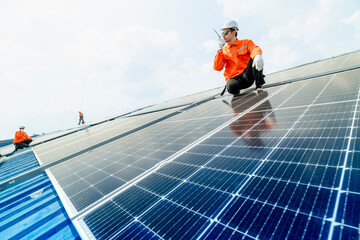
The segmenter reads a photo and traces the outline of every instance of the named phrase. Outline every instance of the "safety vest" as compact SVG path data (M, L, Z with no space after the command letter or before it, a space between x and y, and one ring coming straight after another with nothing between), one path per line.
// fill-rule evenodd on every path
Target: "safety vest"
M21 132L21 130L20 130L15 133L15 137L13 143L15 143L13 144L22 142L27 139L32 140L32 138L27 135L26 132Z
M236 39L236 41L232 44L227 43L222 50L217 51L214 61L214 70L221 71L225 66L224 76L226 81L233 77L237 76L243 73L247 66L251 57L253 59L257 54L262 54L262 50L250 39L246 39L242 40Z

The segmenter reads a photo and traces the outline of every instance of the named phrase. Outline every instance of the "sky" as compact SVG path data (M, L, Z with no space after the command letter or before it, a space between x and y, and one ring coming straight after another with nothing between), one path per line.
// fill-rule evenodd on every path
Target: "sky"
M360 0L304 0L300 1L278 0L135 0L128 1L108 0L99 1L85 0L70 1L66 0L42 1L38 0L0 1L0 140L12 138L20 125L24 125L28 135L48 133L77 126L79 109L84 113L85 122L100 120L112 116L116 116L146 106L226 85L222 73L213 70L213 60L218 47L216 35L213 28L219 30L227 19L235 19L239 25L238 39L252 39L263 51L265 75L310 62L327 58L354 51L360 50Z

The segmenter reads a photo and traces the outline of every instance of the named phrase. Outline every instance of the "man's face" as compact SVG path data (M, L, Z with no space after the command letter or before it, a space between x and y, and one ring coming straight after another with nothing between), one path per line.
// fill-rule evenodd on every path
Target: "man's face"
M235 39L235 31L231 31L230 29L223 29L222 34L222 36L226 42L230 42L234 37Z

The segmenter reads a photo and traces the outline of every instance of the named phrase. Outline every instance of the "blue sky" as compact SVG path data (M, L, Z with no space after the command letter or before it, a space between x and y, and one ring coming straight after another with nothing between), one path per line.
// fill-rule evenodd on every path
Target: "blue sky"
M0 85L0 105L1 109L0 128L0 139L12 138L19 125L25 125L27 134L41 134L76 126L78 119L78 110L84 111L86 121L93 121L120 114L141 107L190 94L225 85L222 72L217 72L212 69L213 60L217 49L217 38L212 28L220 29L225 20L230 18L238 20L240 28L238 38L249 38L262 48L263 52L265 73L270 73L313 61L330 57L360 49L360 0L306 0L302 1L266 0L241 1L237 0L180 0L84 1L47 1L24 0L20 1L1 1L0 6Z

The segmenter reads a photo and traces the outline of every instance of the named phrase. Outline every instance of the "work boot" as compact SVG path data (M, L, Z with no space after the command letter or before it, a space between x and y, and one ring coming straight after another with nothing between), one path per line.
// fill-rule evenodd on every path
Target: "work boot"
M240 94L240 89L239 92L235 94L232 95L234 96L239 96Z

